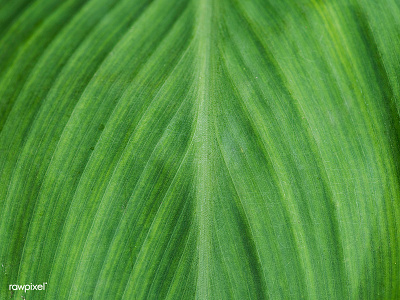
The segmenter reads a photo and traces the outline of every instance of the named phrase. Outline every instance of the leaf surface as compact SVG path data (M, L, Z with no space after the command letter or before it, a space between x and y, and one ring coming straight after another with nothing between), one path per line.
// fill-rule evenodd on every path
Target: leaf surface
M0 261L2 265L0 298L57 299L400 299L400 192L399 188L400 130L400 4L396 1L340 0L336 1L294 0L128 0L0 1ZM38 284L48 282L45 291L9 291L10 284Z

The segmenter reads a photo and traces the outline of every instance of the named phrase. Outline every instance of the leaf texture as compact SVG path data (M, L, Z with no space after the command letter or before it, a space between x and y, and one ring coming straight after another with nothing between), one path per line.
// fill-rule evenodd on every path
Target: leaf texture
M400 3L395 0L370 1L366 0L280 0L66 0L0 0L0 227L0 299L146 299L400 299L400 293L400 122ZM48 283L45 291L11 291L8 285Z

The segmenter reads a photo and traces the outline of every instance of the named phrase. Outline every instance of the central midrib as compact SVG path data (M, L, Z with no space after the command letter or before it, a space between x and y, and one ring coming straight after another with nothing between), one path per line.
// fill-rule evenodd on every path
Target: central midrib
M208 299L211 297L210 290L211 242L211 210L213 193L212 192L213 175L212 168L212 161L214 153L213 148L213 136L214 132L212 95L211 90L212 79L211 68L212 64L211 57L212 21L213 5L212 0L198 0L197 5L197 25L195 33L195 39L198 52L198 91L196 96L198 109L195 139L195 153L197 167L196 190L196 208L198 219L198 268L196 292L196 298L201 299Z

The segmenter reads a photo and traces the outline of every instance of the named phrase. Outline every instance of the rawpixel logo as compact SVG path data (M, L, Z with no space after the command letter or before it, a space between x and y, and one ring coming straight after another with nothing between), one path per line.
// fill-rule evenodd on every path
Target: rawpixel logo
M16 290L21 290L25 291L25 293L29 290L45 290L45 289L47 282L42 283L44 284L37 285L33 285L32 283L29 285L9 285L9 290L18 291Z

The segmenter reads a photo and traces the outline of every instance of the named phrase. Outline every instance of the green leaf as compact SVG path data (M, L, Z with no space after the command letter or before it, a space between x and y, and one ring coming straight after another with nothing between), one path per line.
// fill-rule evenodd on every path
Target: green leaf
M254 299L400 299L400 10L399 1L332 0L66 0L0 0L0 299ZM46 282L45 290L13 291L15 285L37 285Z

